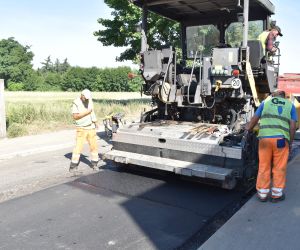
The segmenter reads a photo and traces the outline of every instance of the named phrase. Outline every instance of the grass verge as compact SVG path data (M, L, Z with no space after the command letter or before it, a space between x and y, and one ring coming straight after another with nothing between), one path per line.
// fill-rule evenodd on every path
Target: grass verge
M33 94L31 100L26 99L22 101L18 98L14 97L6 102L6 112L7 134L10 138L19 136L30 135L59 130L72 128L74 127L71 112L72 100L68 99L54 99L53 97L40 99L40 97L35 99ZM121 112L125 114L125 119L132 119L139 116L140 113L145 109L149 109L149 99L130 99L118 100L104 99L94 99L94 106L97 118L100 124L105 116L116 113Z

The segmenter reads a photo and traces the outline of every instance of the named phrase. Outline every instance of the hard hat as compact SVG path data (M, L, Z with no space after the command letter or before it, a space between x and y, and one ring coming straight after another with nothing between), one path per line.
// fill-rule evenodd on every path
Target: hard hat
M91 96L91 91L87 89L84 89L81 93L85 98L89 100L89 99L93 98Z

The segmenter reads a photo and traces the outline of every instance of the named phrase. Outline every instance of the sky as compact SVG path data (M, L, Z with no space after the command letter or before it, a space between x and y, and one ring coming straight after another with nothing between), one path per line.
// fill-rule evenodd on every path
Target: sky
M5 39L9 37L13 37L23 45L30 45L32 50L35 55L33 62L35 68L41 67L41 63L50 55L53 61L57 58L62 61L67 58L71 65L76 66L89 67L93 66L102 67L116 67L122 65L133 66L130 61L121 63L114 60L125 48L104 47L92 33L100 29L97 19L101 17L106 18L110 18L110 14L112 10L107 7L103 0L0 0L1 19L0 24L0 39ZM282 29L283 37L279 38L282 57L281 60L281 73L300 73L300 63L298 57L300 54L300 33L297 26L300 24L300 1L290 0L271 0L276 7L276 15L272 17Z
M125 48L103 47L102 45L92 33L100 29L100 25L96 20L101 17L109 18L112 10L107 7L103 0L0 0L0 39L5 39L9 37L13 37L23 45L31 45L31 51L35 54L33 62L34 68L41 67L41 63L50 55L53 62L57 58L62 62L66 57L72 66L92 67L90 66L105 67L116 67L122 65L133 65L130 61L122 63L117 63L115 59Z

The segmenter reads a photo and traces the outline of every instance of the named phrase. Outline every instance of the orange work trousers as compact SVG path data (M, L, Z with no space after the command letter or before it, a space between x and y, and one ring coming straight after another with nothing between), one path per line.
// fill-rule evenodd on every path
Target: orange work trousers
M76 145L73 151L72 155L72 159L71 161L76 164L79 163L80 155L82 151L84 143L87 141L88 143L90 148L91 158L92 161L97 161L99 160L98 151L97 138L95 129L89 129L77 128L76 133Z
M271 171L273 178L272 180L273 188L284 189L286 182L286 174L287 164L289 153L289 145L286 139L285 146L281 148L278 148L277 141L281 138L263 138L259 140L259 167L257 179L256 188L258 190L266 189L270 189L271 181Z

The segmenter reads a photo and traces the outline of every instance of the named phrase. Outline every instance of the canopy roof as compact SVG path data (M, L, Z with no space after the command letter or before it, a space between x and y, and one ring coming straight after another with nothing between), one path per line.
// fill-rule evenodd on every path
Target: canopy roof
M187 24L185 25L212 24L217 23L223 20L233 21L237 21L237 13L243 12L243 8L238 6L238 0L169 0L131 0L135 5L142 7L146 1L149 10L167 18L180 22ZM249 20L264 20L275 12L275 6L268 0L249 0L250 4L249 11Z

